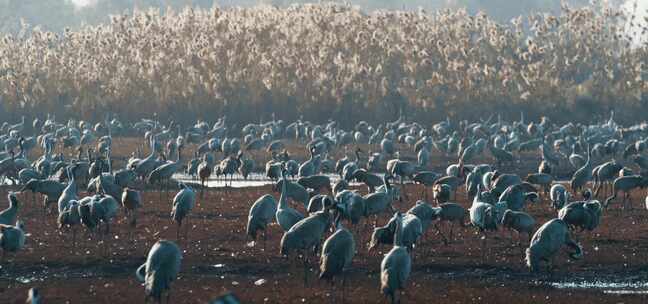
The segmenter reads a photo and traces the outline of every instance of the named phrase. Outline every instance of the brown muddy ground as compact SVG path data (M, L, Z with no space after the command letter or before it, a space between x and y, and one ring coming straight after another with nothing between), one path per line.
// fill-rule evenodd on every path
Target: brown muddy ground
M557 258L553 272L536 275L529 274L523 262L524 248L511 243L508 231L490 235L486 260L482 258L482 241L472 228L455 228L455 241L446 246L432 227L414 254L413 268L408 287L402 295L402 303L647 303L647 295L620 295L604 293L604 289L559 289L551 286L551 282L609 281L620 282L648 282L648 213L643 206L644 193L637 191L632 197L636 210L621 212L617 203L605 213L600 227L592 233L577 234L586 252L582 261L570 261L564 253ZM80 229L76 248L72 248L72 232L57 230L54 215L44 215L41 206L32 203L32 193L20 195L23 204L20 213L29 234L26 247L15 256L8 255L0 271L0 303L24 303L28 288L38 287L47 303L139 303L144 301L143 287L135 281L134 271L144 260L149 249L159 239L176 239L176 228L169 215L173 193L161 199L158 192L144 193L144 206L132 240L128 239L128 229L122 215L113 223L109 241L103 243L99 235L87 235L84 229ZM233 189L228 191L211 189L190 215L188 237L178 242L183 251L182 270L172 289L171 303L205 303L227 291L232 291L245 303L334 303L331 286L317 279L317 258L311 256L308 286L304 287L301 261L279 257L280 227L270 225L266 251L260 243L252 248L244 233L248 209L257 198L271 191L268 187ZM390 249L387 245L376 252L367 253L366 244L372 227L360 225L356 239L359 250L348 273L345 297L347 303L385 303L385 299L379 292L379 272L382 255ZM529 207L529 212L541 223L556 216L545 201ZM395 204L402 211L409 209L420 196L420 186L408 185L409 201ZM0 206L6 206L6 187L0 190ZM469 203L461 191L456 199L468 209ZM380 226L388 220L384 215L377 221ZM530 169L538 164L527 164Z
M456 228L456 240L446 247L432 228L415 254L411 278L402 299L403 303L421 303L431 301L438 303L573 303L579 302L638 303L648 301L645 295L605 295L602 290L570 290L553 288L546 282L609 279L620 281L641 280L647 274L648 240L644 232L648 227L648 214L643 208L624 213L614 208L606 213L601 227L592 234L583 233L578 236L584 247L585 257L580 261L570 261L563 254L558 259L552 274L530 275L523 264L523 248L511 244L508 233L501 232L490 239L487 259L482 259L482 243L472 228ZM169 219L170 198L160 200L158 193L146 192L143 211L132 241L128 240L127 226L121 219L113 225L111 239L107 243L109 253L104 255L100 237L81 232L77 248L72 248L71 233L56 230L54 215L43 216L41 209L31 203L31 193L23 197L24 204L20 212L30 234L25 249L14 256L9 256L3 267L0 279L0 302L23 303L28 288L37 286L49 303L126 303L143 302L143 288L135 281L134 272L154 242L161 238L176 239L176 228ZM278 246L281 235L278 225L271 226L265 252L260 242L254 247L249 247L244 232L248 208L256 198L270 190L265 188L256 188L210 191L191 215L188 238L179 241L184 257L180 276L173 286L171 303L204 303L226 291L233 291L246 303L311 303L332 302L331 286L316 279L316 258L311 258L308 287L303 286L303 274L300 261L279 257ZM385 247L379 252L368 253L365 245L360 245L347 279L346 301L352 303L386 302L379 292L379 267L382 256L389 248ZM554 214L546 203L530 207L530 212L543 222ZM369 227L363 228L362 241L368 240ZM397 208L407 210L412 203L398 203ZM265 284L255 285L259 279L265 279ZM380 225L386 221L386 217L378 220ZM410 189L411 196L420 192ZM636 206L641 198L635 197Z

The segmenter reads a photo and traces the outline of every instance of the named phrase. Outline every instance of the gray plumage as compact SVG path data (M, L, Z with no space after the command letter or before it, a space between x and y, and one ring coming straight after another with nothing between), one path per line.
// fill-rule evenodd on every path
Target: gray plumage
M467 213L468 213L466 209L462 206L456 203L443 203L437 207L433 207L433 211L431 220L437 220L451 222L456 222L460 224L460 225L464 225L465 218Z
M597 201L583 201L581 202L573 202L560 209L558 213L558 217L570 226L573 227L577 227L581 229L581 231L585 230L592 231L600 224L600 219L602 215L602 205Z
M536 222L534 218L530 215L524 212L518 211L506 210L500 222L502 226L509 229L514 230L520 235L524 233L528 234L530 240L534 231L535 226Z
M182 147L178 147L178 151L176 160L167 162L161 165L154 169L149 173L147 177L147 181L149 184L160 183L167 181L177 172L180 167Z
M434 172L430 171L421 171L415 174L414 174L412 178L415 183L420 184L427 186L432 186L440 176L440 175Z
M319 170L319 164L320 156L318 155L314 155L315 151L314 146L313 148L309 150L310 154L310 159L306 161L300 165L298 171L298 175L301 177L305 177L316 174Z
M560 209L561 208L566 204L569 199L569 193L565 187L561 184L555 184L551 187L550 192L550 198L552 203L552 207L556 209Z
M438 183L433 186L433 198L434 200L437 204L441 204L449 201L451 196L452 190L451 186L447 184Z
M58 219L59 230L60 229L66 226L71 227L81 224L81 216L79 212L79 205L80 205L78 201L74 200L75 201L71 201L64 211L59 214Z
M521 178L517 175L513 174L499 174L501 175L494 176L491 182L491 192L497 196L499 196L509 187L517 184L521 184L522 182Z
M324 241L320 257L320 279L325 279L332 280L334 276L337 276L341 274L350 266L356 250L355 240L351 232L343 226L339 218L336 222L336 231Z
M251 237L252 239L256 239L256 237L258 230L265 230L268 224L274 220L277 209L277 204L275 199L272 195L266 194L255 201L249 210L248 219L246 230L247 235Z
M402 216L397 214L394 242L394 247L386 254L381 263L381 291L385 296L389 297L392 303L396 303L396 295L399 290L405 289L411 270L411 258L406 248L402 244Z
M320 194L313 196L309 201L308 205L306 209L309 214L317 212L321 210L327 205L325 204L333 203L333 199L329 196L327 195Z
M15 193L9 191L8 198L9 206L6 210L0 211L0 224L6 225L10 225L16 222L20 203L17 198Z
M401 181L401 185L405 178L412 179L413 176L417 171L416 165L410 162L397 159L393 159L388 161L387 166L387 172L393 176L398 176Z
M386 175L383 177L383 181L385 188L385 192L377 192L369 194L363 197L365 204L365 216L377 214L388 210L387 207L391 212L393 209L392 202L394 198L393 189L389 182L390 176Z
M79 214L81 219L81 223L90 230L94 230L98 226L100 222L103 222L108 231L111 219L115 217L119 209L119 203L110 195L99 194L94 196L89 202L80 204L79 209Z
M552 219L544 224L537 230L533 236L529 247L526 251L526 262L531 271L535 272L539 271L540 263L542 261L550 262L556 253L561 249L563 245L566 245L575 251L569 254L572 259L578 259L582 258L582 249L580 245L571 239L569 232L567 223L560 219Z
M352 224L356 224L365 216L366 212L366 206L364 198L354 191L349 190L345 190L337 194L336 193L335 201L337 201L338 208L341 209L342 214L343 218L349 220Z
M281 192L278 205L279 205L276 212L276 221L284 231L288 231L293 225L303 219L305 217L301 213L294 209L288 206L287 201L287 186L288 182L285 176L285 170L282 170L282 175Z
M284 182L287 184L287 193L286 191L287 198L289 198L296 202L300 202L306 207L310 199L310 195L306 188L299 184L286 179L286 180L281 179L277 183L275 189L281 189Z
M156 302L161 302L163 293L169 291L172 283L176 278L180 270L182 255L178 246L173 242L165 240L161 240L155 243L148 254L146 262L139 267L136 272L136 276L139 281L144 284L146 299L152 298Z
M396 231L396 221L400 220L402 225L401 236L401 245L405 247L410 251L412 250L415 244L423 233L423 228L420 220L416 215L409 213L403 215L399 215L400 219L396 216L392 217L388 223L383 227L374 228L370 244L370 249L374 248L379 244L386 244L390 243L393 244Z
M121 203L129 217L129 224L131 227L135 227L137 222L137 212L141 205L141 195L139 191L127 188L125 188L122 193L121 199Z
M588 151L588 155L586 163L574 173L570 182L571 189L575 192L578 191L588 183L592 178L591 152L589 145L587 149Z
M9 252L12 253L16 252L20 250L24 247L25 242L25 238L24 225L22 221L17 221L14 226L10 225L0 225L0 247L3 251L3 253Z
M255 164L254 160L246 158L244 158L240 159L241 163L238 169L238 171L244 179L247 179L249 175L254 169Z
M595 182L594 189L594 195L598 197L600 191L604 186L609 185L610 182L614 180L618 173L622 168L623 166L614 160L613 160L597 166L592 173Z
M527 175L526 180L528 182L531 184L536 185L542 186L542 189L543 187L545 193L549 192L550 188L551 183L552 184L553 180L553 176L549 174L541 173L532 173Z
M499 197L499 202L506 202L508 209L516 211L520 211L524 209L526 204L527 200L537 199L537 194L531 196L529 192L525 192L525 187L521 184L517 184L507 188Z
M352 177L359 182L364 183L368 188L370 193L375 191L375 188L378 187L383 184L383 182L381 178L377 175L367 172L367 170L363 169L358 169L353 173Z
M319 245L326 231L330 226L330 215L328 210L323 210L310 215L298 222L282 235L280 246L280 254L284 255L288 255L292 252L298 250L304 250L311 249Z
M78 200L76 180L70 170L68 170L68 176L70 176L70 179L67 186L66 186L58 200L58 213L62 212L67 206L70 200Z
M613 183L613 191L612 196L608 197L605 201L604 206L607 208L611 201L616 198L618 192L622 191L624 192L623 203L625 209L625 204L628 199L630 195L630 191L636 188L642 188L648 186L648 179L640 175L630 175L616 178Z
M406 212L406 213L416 215L420 219L422 227L422 231L425 232L431 223L434 219L437 213L436 209L427 203L420 200L415 203L415 205Z
M175 195L173 202L173 207L171 212L171 216L173 220L177 223L178 227L180 227L184 218L188 215L195 205L196 197L195 193L192 188L184 184L180 184L181 190Z
M145 158L138 161L134 164L134 170L137 175L144 178L148 176L150 172L156 168L157 162L155 158L156 153L155 148L156 141L153 137L150 140L150 154Z
M325 175L309 175L311 176L301 177L296 182L305 188L316 190L325 189L332 191L331 185L331 181L329 177Z

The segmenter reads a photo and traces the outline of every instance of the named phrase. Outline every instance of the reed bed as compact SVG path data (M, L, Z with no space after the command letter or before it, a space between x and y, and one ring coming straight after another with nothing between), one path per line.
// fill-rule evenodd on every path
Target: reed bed
M365 13L355 7L332 4L314 4L277 8L273 7L190 9L162 14L155 10L137 12L132 16L112 16L110 23L57 34L36 29L0 38L0 119L17 120L15 115L42 116L46 113L85 119L101 119L109 111L127 122L157 113L160 117L180 121L193 121L197 118L211 119L226 113L232 121L243 122L269 118L274 111L278 118L293 119L300 116L317 122L332 116L348 126L358 120L379 121L395 118L400 110L422 122L452 117L475 118L491 112L517 116L522 109L532 116L548 115L557 121L584 120L616 108L618 120L643 119L643 109L648 102L648 44L635 42L622 30L630 24L647 32L648 21L634 17L635 13L618 10L599 4L577 9L564 6L560 15L536 14L515 18L509 23L500 23L484 14L470 15L465 10L419 11L379 11Z

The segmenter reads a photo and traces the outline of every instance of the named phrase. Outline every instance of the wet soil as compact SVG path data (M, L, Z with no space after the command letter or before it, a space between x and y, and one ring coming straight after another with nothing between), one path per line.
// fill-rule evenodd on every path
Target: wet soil
M279 244L282 233L277 225L269 226L265 251L261 239L253 247L245 232L248 210L257 198L271 191L271 186L228 189L209 189L190 215L188 234L176 240L177 228L169 217L173 192L166 194L147 190L143 195L144 203L137 226L131 237L122 212L113 222L108 240L97 234L90 234L80 227L76 247L72 245L72 232L57 229L55 215L44 214L41 206L32 202L32 193L21 194L20 218L25 221L25 229L29 234L25 248L16 254L6 256L0 271L0 303L24 303L29 288L37 286L47 303L144 303L144 289L135 279L135 270L143 262L150 247L159 239L175 240L183 250L182 270L172 288L171 303L205 303L230 290L244 303L330 303L342 301L341 279L333 286L317 279L317 257L309 257L308 285L304 286L303 264L296 258L284 258L279 255ZM593 232L574 232L584 249L584 259L571 262L565 253L557 257L552 271L530 275L523 261L527 240L526 236L521 237L522 246L517 245L518 235L512 243L508 230L489 234L486 249L480 235L471 227L454 227L455 239L446 246L432 226L414 252L413 269L407 288L402 294L402 303L647 303L648 295L635 293L648 290L644 283L648 281L648 213L643 206L645 193L636 190L632 197L636 209L623 211L617 203L604 212L601 226ZM347 276L344 297L346 303L384 303L388 301L379 292L379 270L382 257L390 248L386 246L368 253L366 244L374 223L367 221L353 228L358 250ZM555 217L556 213L543 196L543 202L529 206L528 211L540 224ZM408 210L421 195L421 186L405 185L409 198L395 205L400 211ZM623 284L598 288L575 288L578 282L598 282L637 283L628 287ZM455 200L468 209L470 203L461 190ZM0 189L0 206L5 206L7 187ZM385 214L376 221L382 226L388 219ZM536 167L536 163L524 162L526 168ZM441 229L447 234L450 228L441 224ZM438 167L446 166L449 161L444 163L439 158ZM304 213L303 206L292 205Z
M614 206L605 214L601 226L593 233L576 233L585 250L584 260L570 261L565 254L558 256L552 272L535 275L528 272L523 261L524 247L511 242L509 233L503 231L489 236L487 254L483 257L482 241L472 228L454 227L456 239L446 246L432 227L414 253L413 270L408 287L401 297L404 303L431 301L442 303L498 303L513 302L542 303L609 302L640 303L648 300L645 295L622 295L605 293L607 289L586 289L560 288L558 283L608 281L644 281L648 273L648 237L643 233L648 227L648 212L642 209L623 212ZM121 216L112 226L109 240L102 242L100 236L80 229L77 248L72 247L72 232L57 230L54 215L43 215L42 209L31 202L31 194L20 196L24 203L20 213L29 235L25 249L17 254L7 256L0 276L0 302L22 303L29 288L38 287L48 303L131 303L144 301L143 288L135 281L134 271L143 262L150 247L159 239L176 239L176 227L169 218L172 194L167 198L155 192L145 192L144 197L145 204L132 240L128 240L128 226ZM183 251L182 271L171 292L172 303L204 303L227 291L233 291L245 303L324 303L333 301L333 286L317 279L317 257L310 257L309 281L304 288L302 264L296 258L287 259L279 255L280 227L271 225L265 251L261 240L252 248L244 233L248 209L255 199L270 191L270 187L207 191L190 217L188 235L177 241ZM375 252L370 252L360 243L368 240L371 227L361 224L354 228L359 250L348 273L345 297L348 303L373 303L386 301L379 292L379 267L382 256L390 247L386 246ZM556 215L546 203L530 206L530 213L542 222ZM413 197L421 192L410 184L407 191ZM413 203L396 203L400 210L407 210ZM338 280L335 297L341 297L341 286ZM462 205L468 206L463 194L459 194ZM382 225L388 218L384 216L377 220ZM449 227L440 227L447 233Z

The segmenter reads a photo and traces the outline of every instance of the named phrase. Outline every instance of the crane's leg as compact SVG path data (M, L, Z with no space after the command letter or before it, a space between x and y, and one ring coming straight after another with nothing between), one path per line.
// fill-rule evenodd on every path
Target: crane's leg
M308 286L307 285L308 271L308 264L307 255L308 249L304 249L302 258L303 258L304 277L304 287Z
M204 182L204 178L201 177L200 180L201 178L201 183L200 198L202 199L204 196L203 192L205 187Z
M47 196L44 196L43 201L43 216L46 216L48 213L48 200Z

